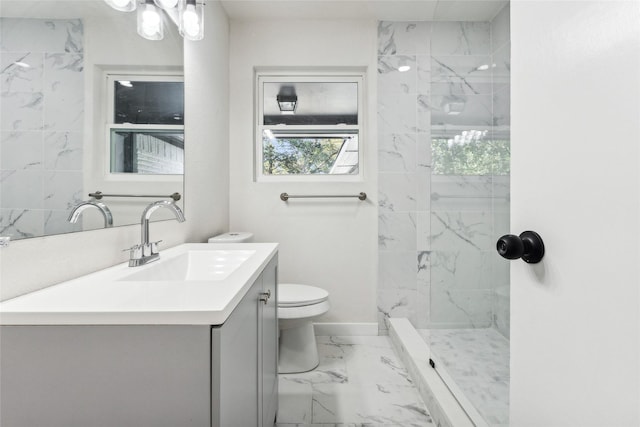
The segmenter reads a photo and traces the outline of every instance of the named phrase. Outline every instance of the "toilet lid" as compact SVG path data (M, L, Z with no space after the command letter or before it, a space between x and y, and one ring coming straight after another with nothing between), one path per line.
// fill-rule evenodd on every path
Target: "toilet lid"
M329 293L325 290L317 287L297 284L278 284L278 306L283 307L305 306L319 303L328 299Z

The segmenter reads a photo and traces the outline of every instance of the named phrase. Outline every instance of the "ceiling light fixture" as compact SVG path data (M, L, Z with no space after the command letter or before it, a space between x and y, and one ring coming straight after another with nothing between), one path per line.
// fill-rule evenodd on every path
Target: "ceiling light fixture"
M294 114L297 107L297 95L293 94L294 95L282 95L278 94L277 97L277 102L280 110L282 114Z
M446 114L451 115L460 115L463 111L465 107L466 103L463 101L455 101L453 102L449 102L445 104L443 109Z
M400 66L396 69L400 72L406 72L410 70L412 68L408 65L403 65L401 66Z
M474 70L479 71L485 71L491 68L495 68L497 66L495 63L490 65L488 64L483 64L475 68L477 69Z
M471 130L469 131L463 131L459 134L447 140L449 149L455 145L466 145L472 143L478 143L482 141L488 134L488 130Z
M137 30L139 35L148 40L162 40L164 36L164 22L165 18L160 11L164 11L169 17L178 27L180 35L188 40L202 40L204 37L204 5L203 0L103 0L112 8L119 11L130 12L138 9L138 17Z
M197 4L196 0L181 0L181 4L179 18L179 30L181 35L188 40L201 40L204 36L203 6Z
M142 37L149 40L162 40L164 37L163 18L161 15L160 10L155 4L153 0L143 0L144 2L139 5L137 15L137 32Z

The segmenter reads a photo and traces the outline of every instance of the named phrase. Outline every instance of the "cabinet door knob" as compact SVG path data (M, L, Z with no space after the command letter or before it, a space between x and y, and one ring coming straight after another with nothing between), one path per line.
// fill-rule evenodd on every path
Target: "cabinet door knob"
M260 296L259 300L263 302L265 304L267 304L268 299L271 297L271 291L269 290L266 291L268 292L264 292L260 294Z

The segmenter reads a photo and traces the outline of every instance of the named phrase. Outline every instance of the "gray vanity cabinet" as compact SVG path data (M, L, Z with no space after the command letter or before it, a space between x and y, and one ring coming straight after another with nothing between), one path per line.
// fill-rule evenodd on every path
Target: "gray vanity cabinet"
M277 298L276 294L277 272L277 262L274 258L268 265L249 291L233 312L224 325L212 328L212 386L212 403L213 427L273 426L277 409ZM257 353L256 346L260 349Z
M269 263L223 325L138 325L0 326L0 426L5 427L266 427L273 427L277 407L277 343L276 290L277 254ZM271 296L265 303L261 301L261 296L271 289Z

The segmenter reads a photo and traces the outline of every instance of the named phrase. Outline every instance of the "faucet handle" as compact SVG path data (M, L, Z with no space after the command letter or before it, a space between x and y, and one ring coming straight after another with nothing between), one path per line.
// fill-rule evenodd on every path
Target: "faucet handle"
M158 245L164 240L159 240L155 242L151 242L150 245L151 250L151 254L157 254L158 252Z
M129 251L130 253L130 259L132 259L141 258L143 249L141 245L136 244L127 249L123 249L122 251L125 252Z

